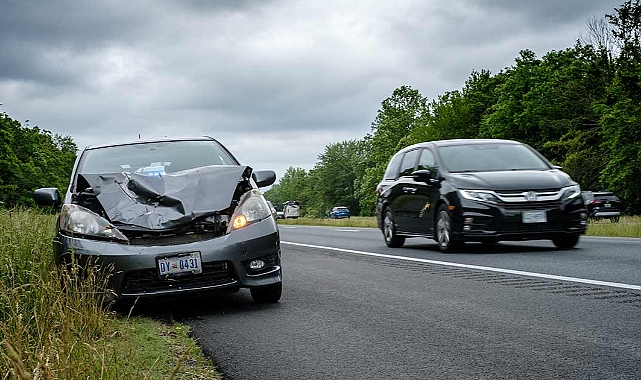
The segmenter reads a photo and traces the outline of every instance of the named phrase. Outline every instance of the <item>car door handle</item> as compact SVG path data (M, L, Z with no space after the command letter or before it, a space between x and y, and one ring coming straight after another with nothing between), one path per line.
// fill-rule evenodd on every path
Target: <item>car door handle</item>
M417 188L411 187L403 187L403 191L406 193L411 194L415 194L417 190Z

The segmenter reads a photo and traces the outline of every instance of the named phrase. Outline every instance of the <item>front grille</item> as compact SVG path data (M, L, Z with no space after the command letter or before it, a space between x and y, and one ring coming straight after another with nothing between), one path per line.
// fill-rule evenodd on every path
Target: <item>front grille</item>
M561 205L561 201L533 201L531 202L509 202L511 203L504 202L498 203L501 207L507 210L543 210L558 209Z
M224 235L218 232L208 232L206 233L195 233L179 234L165 235L159 234L155 236L146 235L141 237L136 237L130 238L129 242L131 245L152 246L166 246L184 244L213 239Z
M224 261L202 263L203 272L199 274L163 279L159 278L157 269L155 268L132 271L125 273L124 283L122 291L123 294L141 294L167 290L185 290L202 287L220 285L231 283L235 280L233 273L231 264Z

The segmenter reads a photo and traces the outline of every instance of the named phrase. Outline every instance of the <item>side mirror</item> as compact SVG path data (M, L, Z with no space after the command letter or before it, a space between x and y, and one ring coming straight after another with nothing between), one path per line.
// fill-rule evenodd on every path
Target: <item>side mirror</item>
M417 170L411 173L414 180L418 182L430 183L432 179L432 173L428 170Z
M276 175L274 171L269 170L266 170L262 171L257 171L252 174L252 176L254 180L259 188L271 185L275 182L276 178Z
M57 207L61 205L61 197L58 188L41 188L34 191L33 196L34 200L38 205L47 206L52 206Z

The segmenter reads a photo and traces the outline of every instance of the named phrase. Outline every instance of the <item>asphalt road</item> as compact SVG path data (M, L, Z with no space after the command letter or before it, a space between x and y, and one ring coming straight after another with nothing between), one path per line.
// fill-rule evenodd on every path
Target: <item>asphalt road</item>
M390 249L385 246L380 231L371 229L281 226L284 290L282 301L274 305L254 305L247 290L191 305L175 305L175 317L190 325L195 337L228 379L540 379L557 378L580 379L641 379L641 240L623 239L583 238L575 250L557 251L551 242L503 243L493 247L471 244L463 253L452 255L441 254L432 240L408 240L407 248ZM511 270L527 272L534 275L507 273ZM391 256L403 256L420 260L413 261Z

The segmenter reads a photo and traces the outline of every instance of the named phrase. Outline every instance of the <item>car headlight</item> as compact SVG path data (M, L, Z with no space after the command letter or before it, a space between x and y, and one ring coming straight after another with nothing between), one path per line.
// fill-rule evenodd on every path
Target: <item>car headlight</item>
M495 203L499 202L499 200L494 193L490 191L478 190L459 190L460 194L465 198L471 200L478 201L482 201Z
M60 230L72 235L76 235L89 236L112 240L118 240L128 242L128 239L114 226L110 222L88 209L74 204L65 204L62 208L59 221Z
M566 200L567 199L571 199L575 198L581 194L581 190L579 185L574 185L567 187L562 190L563 192L562 199Z
M232 215L231 222L228 227L228 233L264 219L271 216L271 213L265 199L264 198L260 191L254 189L244 194L241 198L238 206Z

